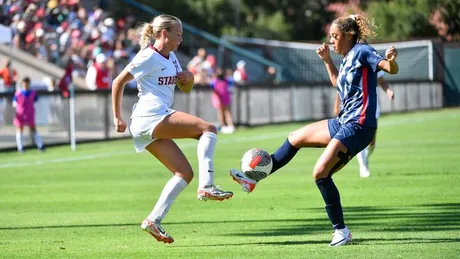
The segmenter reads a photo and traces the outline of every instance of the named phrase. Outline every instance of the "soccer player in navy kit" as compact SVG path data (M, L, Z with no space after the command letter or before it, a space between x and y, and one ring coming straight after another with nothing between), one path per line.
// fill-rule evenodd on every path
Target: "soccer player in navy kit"
M307 147L325 147L324 151L317 161L313 171L313 176L324 200L327 214L335 230L333 239L329 246L340 246L351 242L351 234L344 222L339 192L332 179L332 175L346 165L352 157L369 145L374 136L377 126L375 113L377 102L376 90L377 84L377 72L381 70L391 74L396 74L399 69L396 62L397 52L394 47L388 48L385 54L386 58L382 57L370 46L366 44L366 40L374 35L374 24L364 17L359 15L352 15L334 20L330 28L329 35L330 43L337 54L344 56L338 71L332 61L328 44L322 44L316 51L319 57L323 60L332 84L337 90L340 96L342 109L338 117L324 120L307 125L289 134L288 138L278 150L271 155L273 163L272 173L287 164L295 155L300 148ZM231 169L231 176L243 187L243 191L250 192L254 189L257 182L248 178L235 169Z

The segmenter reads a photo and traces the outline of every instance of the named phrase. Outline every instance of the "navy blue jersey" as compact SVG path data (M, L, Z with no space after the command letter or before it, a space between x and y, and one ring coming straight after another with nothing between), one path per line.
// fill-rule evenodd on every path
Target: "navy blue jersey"
M346 56L342 60L337 80L337 88L341 101L341 109L338 118L340 123L355 122L361 125L369 127L377 127L376 113L377 99L377 81L378 63L384 59L374 48L366 44L356 43Z

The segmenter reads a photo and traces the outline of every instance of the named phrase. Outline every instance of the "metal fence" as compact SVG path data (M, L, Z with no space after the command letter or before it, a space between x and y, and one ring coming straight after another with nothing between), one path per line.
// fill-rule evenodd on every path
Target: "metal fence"
M232 104L231 109L236 125L242 125L251 126L278 123L306 121L332 117L335 94L335 89L325 83L313 85L302 84L282 85L255 85L235 88L232 94ZM77 91L75 103L76 127L76 136L77 142L103 140L125 137L129 137L128 131L123 134L115 132L112 123L111 96L110 91ZM382 113L395 112L404 112L425 109L435 109L443 106L443 93L442 82L420 81L418 82L393 82L391 86L395 92L395 100L391 102L381 90L379 96L380 107ZM59 93L39 92L39 99L36 104L36 121L38 130L46 144L70 143L69 117L69 100L61 97ZM190 113L212 122L217 122L217 114L211 104L211 90L205 86L197 86L189 95L176 91L175 96L174 109ZM0 150L15 149L15 129L12 123L14 115L14 110L11 104L12 94L0 94ZM132 105L138 100L136 91L127 89L123 98L123 117L128 120L131 113Z

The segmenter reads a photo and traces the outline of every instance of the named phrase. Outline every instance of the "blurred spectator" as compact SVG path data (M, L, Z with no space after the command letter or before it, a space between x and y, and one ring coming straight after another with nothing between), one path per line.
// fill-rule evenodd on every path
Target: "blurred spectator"
M229 84L230 91L231 90L232 90L235 85L235 83L233 77L233 70L229 68L228 67L225 71L225 78Z
M21 80L21 89L17 90L14 96L13 102L13 106L16 110L16 114L13 122L17 129L16 135L16 139L18 152L24 152L23 141L23 130L25 126L29 127L35 143L40 151L44 151L44 146L40 136L37 131L35 125L35 110L34 103L37 101L38 97L35 91L30 88L30 80L27 76Z
M207 55L206 59L203 63L202 66L202 70L205 70L208 77L208 78L212 78L215 74L217 67L217 63L215 55L211 54L210 54L208 55Z
M277 83L276 76L276 71L275 67L271 66L270 65L267 69L267 73L265 77L265 83L269 84L273 84Z
M46 86L48 91L51 92L57 91L56 86L56 80L52 79L54 78L49 77L45 77L44 79L43 77L43 82Z
M3 81L3 87L0 87L0 92L14 92L17 79L17 71L12 67L12 63L10 59L6 58L4 61L4 65L5 66L0 69L0 77Z
M191 72L195 75L199 74L201 71L203 63L205 60L206 54L206 50L203 48L199 48L197 52L197 55L193 57L187 65L187 70Z
M233 77L236 83L242 85L246 84L248 81L248 76L245 68L246 64L247 63L243 60L239 60L241 61L238 61L236 67L237 67L233 74Z
M227 134L233 133L235 129L234 126L232 116L230 111L231 97L229 87L230 89L230 83L226 79L222 69L218 68L216 70L216 75L209 85L213 88L212 97L212 105L217 111L218 116L218 120L221 126L221 132Z
M107 64L107 59L104 53L99 53L96 57L94 64L89 63L88 70L86 76L86 82L88 89L92 90L101 89L109 89L111 80L109 67Z

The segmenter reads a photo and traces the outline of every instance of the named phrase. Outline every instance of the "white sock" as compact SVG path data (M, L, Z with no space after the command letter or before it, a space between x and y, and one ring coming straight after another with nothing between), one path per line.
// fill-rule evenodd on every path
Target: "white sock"
M39 132L35 132L34 135L34 139L36 144L39 149L41 149L43 147L43 143L41 138L39 134L37 133Z
M23 150L23 136L22 132L17 131L16 134L16 140L18 152L19 151Z
M150 214L149 213L148 219L152 221L157 223L161 223L161 222L168 212L172 204L185 187L186 188L188 184L185 180L178 176L174 175L166 184L162 191L162 192L155 206Z
M199 167L199 188L203 188L208 187L214 185L214 168L213 159L215 150L215 146L217 141L217 134L210 132L205 132L200 138L197 147L197 152Z
M367 147L364 149L356 155L356 157L360 167L360 170L368 170L368 158L367 156L368 152Z

